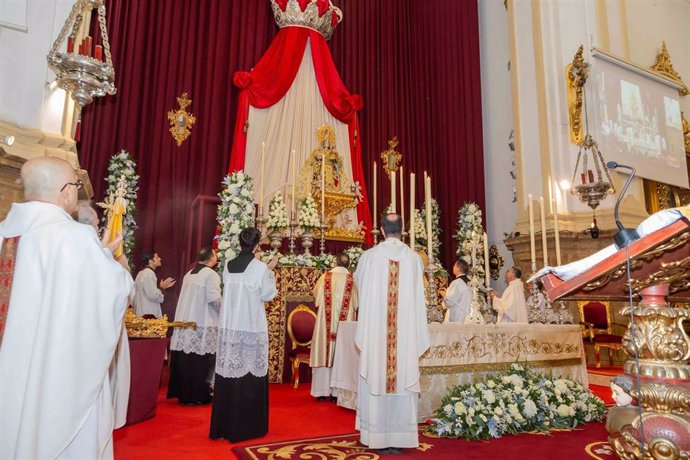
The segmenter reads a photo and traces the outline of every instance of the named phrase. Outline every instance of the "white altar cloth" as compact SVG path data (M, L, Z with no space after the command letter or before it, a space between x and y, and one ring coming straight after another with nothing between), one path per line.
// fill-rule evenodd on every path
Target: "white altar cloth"
M421 389L419 416L420 422L432 416L451 387L460 384L472 383L487 375L508 369L513 362L526 363L532 369L552 375L571 379L587 387L588 383L584 350L579 325L509 324L476 325L457 323L429 324L431 348L420 358ZM331 386L336 389L338 404L355 410L358 372L359 353L354 344L357 322L340 322L338 332L331 381Z

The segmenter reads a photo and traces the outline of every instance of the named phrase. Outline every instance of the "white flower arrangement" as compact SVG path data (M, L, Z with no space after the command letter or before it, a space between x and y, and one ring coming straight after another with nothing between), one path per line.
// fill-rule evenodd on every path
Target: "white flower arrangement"
M456 239L458 248L456 254L470 264L470 275L479 277L480 284L484 285L485 278L484 267L483 242L482 211L476 203L465 203L462 208L458 211L458 227L455 238ZM472 259L472 245L476 246L474 266Z
M350 259L350 265L349 269L352 273L356 270L359 260L364 251L360 246L351 246L346 249L342 252L346 253Z
M303 200L301 204L298 222L299 227L304 231L314 230L312 229L320 228L321 224L319 214L317 210L316 205L312 196L308 194Z
M123 218L123 235L124 253L128 260L130 267L134 268L132 257L133 250L135 242L134 232L138 227L135 221L137 193L139 176L136 173L136 164L129 153L123 149L111 157L108 167L108 175L106 179L108 186L105 192L105 196L116 196L119 181L124 179L125 187L125 193L123 196L127 201L127 211ZM107 224L104 219L102 223L101 233Z
M481 382L456 386L445 397L426 431L439 436L462 438L473 440L501 437L506 434L537 431L544 432L554 429L571 429L586 422L602 420L605 416L604 402L575 381L559 378L555 378L527 369L520 364L514 363L509 371L499 375L485 377Z
M221 274L226 262L236 257L240 253L239 235L242 230L254 225L253 179L241 171L236 171L224 178L223 183L224 187L220 194L221 203L218 209L217 220L220 226L220 232L217 236L219 262L217 266Z
M426 249L426 229L425 220L423 220L422 215L419 209L414 209L415 237L415 244L417 248L421 247ZM408 223L408 228L410 228L409 225Z
M331 254L317 255L291 254L280 255L278 262L278 267L309 267L324 270L332 268L335 263L335 256ZM270 261L274 254L265 251L261 256L261 260L266 263Z
M269 211L267 225L269 232L276 231L287 228L289 224L285 202L282 193L279 192L274 195L269 204Z

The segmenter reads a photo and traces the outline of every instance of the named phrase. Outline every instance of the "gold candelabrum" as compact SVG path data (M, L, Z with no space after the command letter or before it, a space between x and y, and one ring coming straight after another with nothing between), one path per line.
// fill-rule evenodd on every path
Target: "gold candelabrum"
M690 392L690 341L682 323L690 318L690 311L672 307L668 304L669 284L659 284L641 290L642 300L637 307L624 307L620 313L631 314L633 318L623 338L623 348L629 357L625 364L625 372L632 382L629 393L638 406L616 406L610 409L608 417L609 441L621 459L677 459L686 460L690 458Z
M115 80L115 75L107 33L105 16L106 10L103 0L78 0L74 5L60 33L51 48L47 57L49 67L56 72L56 82L59 87L69 92L73 100L82 108L92 102L93 98L116 93ZM99 27L102 45L97 45L92 49L92 37L85 37L75 50L75 42L84 18L90 14L93 9L97 10ZM64 52L58 50L67 38L67 46Z
M175 321L171 322L168 321L167 315L163 315L161 318L147 319L136 315L132 308L128 308L125 314L124 319L125 326L129 337L146 338L161 338L166 336L169 328L174 327L189 327L196 328L196 322Z

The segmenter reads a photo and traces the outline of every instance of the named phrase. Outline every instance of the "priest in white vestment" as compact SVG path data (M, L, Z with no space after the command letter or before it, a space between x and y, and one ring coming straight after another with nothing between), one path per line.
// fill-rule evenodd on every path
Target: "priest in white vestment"
M360 259L354 276L359 295L359 316L355 340L360 356L356 429L360 431L360 442L371 448L384 449L382 453L400 453L400 448L418 448L417 416L420 387L419 358L429 347L429 339L423 282L424 273L421 258L401 241L402 220L398 214L389 214L383 219L382 229L385 240L363 254Z
M241 251L237 257L227 262L223 272L223 294L219 321L218 346L216 361L215 390L212 405L210 439L224 439L235 442L264 436L268 431L268 331L265 304L278 295L273 270L278 260L276 255L268 265L257 259L261 234L255 227L243 229L239 236Z
M71 215L76 212L78 191L83 185L68 162L52 157L39 157L24 163L21 173L26 202L13 204L5 220L0 223L0 386L0 459L57 458L91 459L112 458L113 403L109 378L109 370L120 335L128 295L132 286L131 275L113 258L109 248L103 248L93 228L74 221Z
M493 307L497 312L497 323L505 322L506 323L529 323L526 302L524 285L521 279L522 272L519 267L513 266L506 271L505 278L508 286L500 297L492 290L493 300Z
M186 405L210 403L211 399L217 341L219 312L221 301L221 278L214 269L218 260L215 251L209 247L200 249L197 258L198 264L184 276L175 314L175 321L195 322L197 327L175 328L172 335L170 349L172 350L171 357L170 381L168 389L168 398L177 397L180 404Z
M137 275L135 279L135 293L133 301L135 312L138 316L152 315L158 318L162 316L161 304L164 302L164 295L163 291L173 286L176 281L172 278L162 279L159 285L155 270L161 266L162 261L158 253L151 251L147 251L142 254L142 261L145 266Z
M317 307L317 316L311 344L310 359L310 364L312 371L311 395L320 399L334 395L331 390L330 384L338 326L341 321L354 321L358 305L358 298L353 276L349 271L350 259L347 254L341 253L336 258L336 267L323 274L319 279L314 289L315 303Z
M468 263L463 259L458 259L454 265L453 270L453 274L457 277L450 284L445 291L443 301L445 306L448 310L448 322L458 322L463 323L470 310L472 295L468 285L469 281L467 274L469 267Z

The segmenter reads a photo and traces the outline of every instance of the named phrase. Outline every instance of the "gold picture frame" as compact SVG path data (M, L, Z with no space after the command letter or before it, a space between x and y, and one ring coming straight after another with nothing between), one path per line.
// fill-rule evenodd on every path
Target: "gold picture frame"
M388 141L388 149L380 154L380 156L383 161L383 167L389 177L392 173L396 172L400 164L402 156L396 149L399 142L397 136L395 136Z

